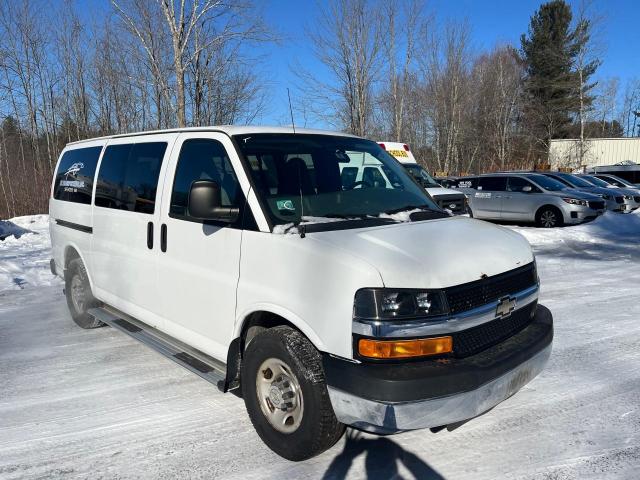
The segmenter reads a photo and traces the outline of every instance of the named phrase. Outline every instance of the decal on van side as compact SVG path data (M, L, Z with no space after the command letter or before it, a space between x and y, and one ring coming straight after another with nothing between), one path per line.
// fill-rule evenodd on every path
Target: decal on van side
M477 198L491 198L491 193L489 192L476 192L474 196Z
M103 146L94 147L80 148L65 151L60 159L54 183L53 195L53 199L89 205L91 203L91 199L94 177L97 164Z

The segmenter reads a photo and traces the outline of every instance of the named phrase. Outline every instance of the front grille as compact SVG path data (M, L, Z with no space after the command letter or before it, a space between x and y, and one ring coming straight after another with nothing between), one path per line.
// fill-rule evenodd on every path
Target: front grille
M589 201L588 203L590 208L597 210L600 210L605 208L605 202L603 201Z
M458 213L463 212L464 208L465 198L464 196L453 195L455 196L435 197L436 202L440 208L450 210L454 213Z
M526 327L531 321L534 315L537 302L534 302L515 311L510 316L499 318L481 325L453 334L453 353L455 357L461 358L476 354L514 335Z
M514 270L461 285L456 286L445 289L445 293L451 313L455 314L469 310L486 304L498 300L503 297L529 288L537 283L537 278L533 263L527 265Z
M624 198L621 196L616 196L615 199L616 203L620 204L624 203Z

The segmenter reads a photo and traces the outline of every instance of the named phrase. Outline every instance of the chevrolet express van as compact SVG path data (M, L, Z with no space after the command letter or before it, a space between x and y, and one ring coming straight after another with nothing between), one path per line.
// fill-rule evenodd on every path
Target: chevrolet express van
M482 414L515 393L542 370L552 350L553 322L550 311L538 304L539 281L530 244L520 235L502 227L443 212L395 159L374 142L343 134L301 129L227 126L112 136L68 144L60 156L52 186L50 205L53 272L65 279L65 293L72 318L82 329L109 325L135 338L205 379L242 397L257 433L271 449L289 460L307 459L333 446L348 426L382 435L416 429L450 427ZM391 171L397 181L381 185L344 181L341 170L364 159Z

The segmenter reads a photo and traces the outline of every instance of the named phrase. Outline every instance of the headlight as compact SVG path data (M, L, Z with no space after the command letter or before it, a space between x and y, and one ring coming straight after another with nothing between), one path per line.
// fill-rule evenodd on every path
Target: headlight
M626 200L631 200L634 198L630 195L624 195L623 199L624 198Z
M585 200L570 198L567 198L569 197L561 199L567 203L574 205L588 206L588 202Z
M433 290L392 289L376 288L366 288L356 291L354 303L354 317L365 319L381 319L410 318L442 315L448 313L447 303L443 291Z

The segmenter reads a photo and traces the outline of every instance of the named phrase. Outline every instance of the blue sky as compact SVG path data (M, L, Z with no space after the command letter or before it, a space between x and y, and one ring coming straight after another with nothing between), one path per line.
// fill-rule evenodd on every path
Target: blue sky
M264 71L271 82L269 107L262 119L262 123L275 124L288 123L287 86L293 87L296 81L288 67L296 62L323 78L327 74L313 57L311 47L305 35L305 25L312 22L316 14L316 0L263 0L263 5L266 21L277 29L286 39L281 45L268 47L264 52L267 57ZM497 44L511 43L517 45L521 34L527 31L530 17L542 2L529 0L426 0L427 9L433 13L438 24L466 19L471 27L473 49L478 51L490 49ZM640 77L640 0L602 0L593 2L593 8L602 18L600 41L604 49L603 63L597 73L597 78L620 77L622 89L627 78ZM296 92L292 90L292 101L296 102ZM578 1L569 1L577 10Z

